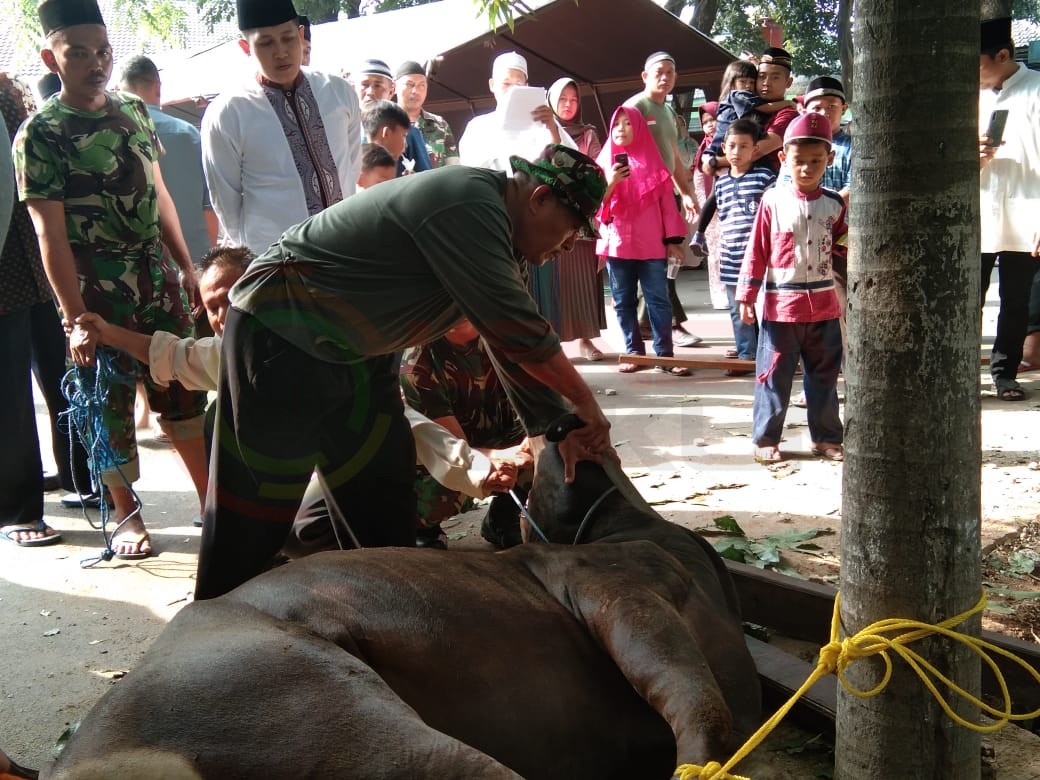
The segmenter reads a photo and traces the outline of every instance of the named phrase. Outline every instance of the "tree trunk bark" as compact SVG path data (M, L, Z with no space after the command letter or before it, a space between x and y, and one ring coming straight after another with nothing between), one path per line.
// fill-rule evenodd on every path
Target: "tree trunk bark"
M851 634L879 619L903 616L935 624L970 608L980 597L980 461L979 382L980 329L979 182L977 159L977 7L952 0L917 3L875 0L858 3L856 11L856 87L849 274L846 430L847 456L844 464L841 586L843 626ZM843 780L882 777L976 780L980 775L980 736L951 722L906 664L895 656L892 681L879 696L861 700L839 689L835 776ZM980 662L972 653L941 638L917 641L913 647L961 687L978 695ZM850 666L847 678L857 687L868 690L880 680L882 664L876 658ZM956 700L954 710L971 722L977 721L978 711ZM976 617L958 629L978 635L980 620Z
M837 24L838 48L841 71L841 78L847 102L852 103L854 92L854 56L852 22L852 10L853 0L839 0L837 12Z
M664 9L676 16L679 16L680 12L688 5L687 0L667 0L663 5Z
M1008 17L1013 16L1012 10L1013 4L1013 0L981 0L981 19L988 19Z
M691 19L690 25L706 35L711 35L715 22L718 9L718 0L701 0L695 4L694 14Z

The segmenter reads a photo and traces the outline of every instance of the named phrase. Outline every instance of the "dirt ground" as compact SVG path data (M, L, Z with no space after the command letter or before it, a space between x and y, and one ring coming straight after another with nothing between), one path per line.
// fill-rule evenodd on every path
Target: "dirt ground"
M157 556L141 562L104 562L84 568L83 561L101 551L100 536L78 512L61 508L57 492L46 496L47 521L64 535L64 544L35 550L0 544L0 658L0 746L23 765L42 766L65 728L79 719L103 693L132 668L164 626L191 598L200 533L190 522L198 510L191 484L171 449L142 431L143 477L137 485ZM601 364L574 360L612 419L616 447L636 485L666 518L692 528L713 528L718 517L731 516L759 551L780 550L780 565L820 581L837 582L842 466L811 457L804 409L791 408L784 448L789 460L767 468L751 461L750 422L753 379L724 377L719 370L700 370L687 379L652 372L618 375L614 356L623 343L609 308L608 325L599 345L611 353ZM1029 562L1040 558L1040 424L1040 373L1020 377L1030 396L1024 403L1010 404L995 400L987 373L983 378L983 542L987 562L986 583L1003 595L994 594L983 624L1033 642L1040 642L1040 561L1031 572ZM754 759L755 777L828 777L834 757L820 738L786 726ZM702 348L676 352L720 355L731 340L728 313L710 310L703 271L687 271L680 275L680 294L691 316L690 329L705 338ZM988 739L988 776L1018 780L1040 777L1040 738L1019 729L1006 729L1003 735ZM479 537L480 508L448 524L446 529L455 550L490 549ZM996 308L993 300L984 313L984 334L992 338ZM40 432L48 430L42 401L37 406ZM817 530L812 540L795 538L791 532Z

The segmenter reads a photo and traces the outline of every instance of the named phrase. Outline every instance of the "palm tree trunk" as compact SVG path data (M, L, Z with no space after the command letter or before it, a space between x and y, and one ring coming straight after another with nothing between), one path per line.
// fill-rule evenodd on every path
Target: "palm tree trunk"
M980 596L979 247L976 55L979 7L951 0L921 3L877 0L858 4L856 16L856 87L849 275L846 434L841 562L842 618L850 634L881 618L904 617L935 623L969 609ZM872 777L976 779L980 776L979 737L948 720L912 671L897 658L892 681L883 693L867 700L839 691L835 776L844 780ZM957 684L978 695L979 660L959 645L928 638L913 646ZM881 664L873 660L852 665L847 676L860 688L871 688L880 678ZM979 717L973 708L957 703L954 710L970 721ZM959 628L978 633L978 618Z
M718 0L701 0L695 4L694 13L690 23L692 27L700 31L706 35L711 35L717 15L718 7Z
M841 71L841 79L845 92L846 100L851 103L854 96L854 58L852 20L852 10L853 0L839 0L837 12L837 24L838 48Z
M981 18L985 19L1012 17L1013 0L981 0Z

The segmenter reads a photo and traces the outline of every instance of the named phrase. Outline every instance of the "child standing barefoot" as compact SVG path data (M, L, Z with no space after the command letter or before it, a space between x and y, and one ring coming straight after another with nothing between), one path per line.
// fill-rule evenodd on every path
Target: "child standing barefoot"
M673 195L671 174L665 166L645 120L637 109L623 106L616 110L611 121L610 137L597 161L607 174L608 188L598 215L601 223L597 254L606 257L614 308L626 341L628 354L643 355L645 351L636 313L636 283L642 287L652 331L655 355L670 358L673 354L670 304L667 289L667 258L674 258L676 265L682 261L686 227ZM658 366L657 370L679 376L690 375L687 368ZM630 374L642 368L635 363L621 363L619 371Z

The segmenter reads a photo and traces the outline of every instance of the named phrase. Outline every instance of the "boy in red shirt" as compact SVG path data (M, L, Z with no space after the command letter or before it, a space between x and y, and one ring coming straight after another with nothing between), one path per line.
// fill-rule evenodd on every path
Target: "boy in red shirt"
M756 358L758 379L753 405L753 437L758 461L775 462L782 459L779 448L794 375L800 357L804 363L806 400L813 454L832 460L843 460L843 428L838 411L837 382L842 356L840 309L834 288L833 258L845 256L846 208L839 194L820 186L820 181L833 156L830 125L826 117L812 113L801 116L787 127L781 159L790 172L792 181L778 184L764 194L743 261L736 296L744 323L755 322L754 302L764 286L764 303Z

